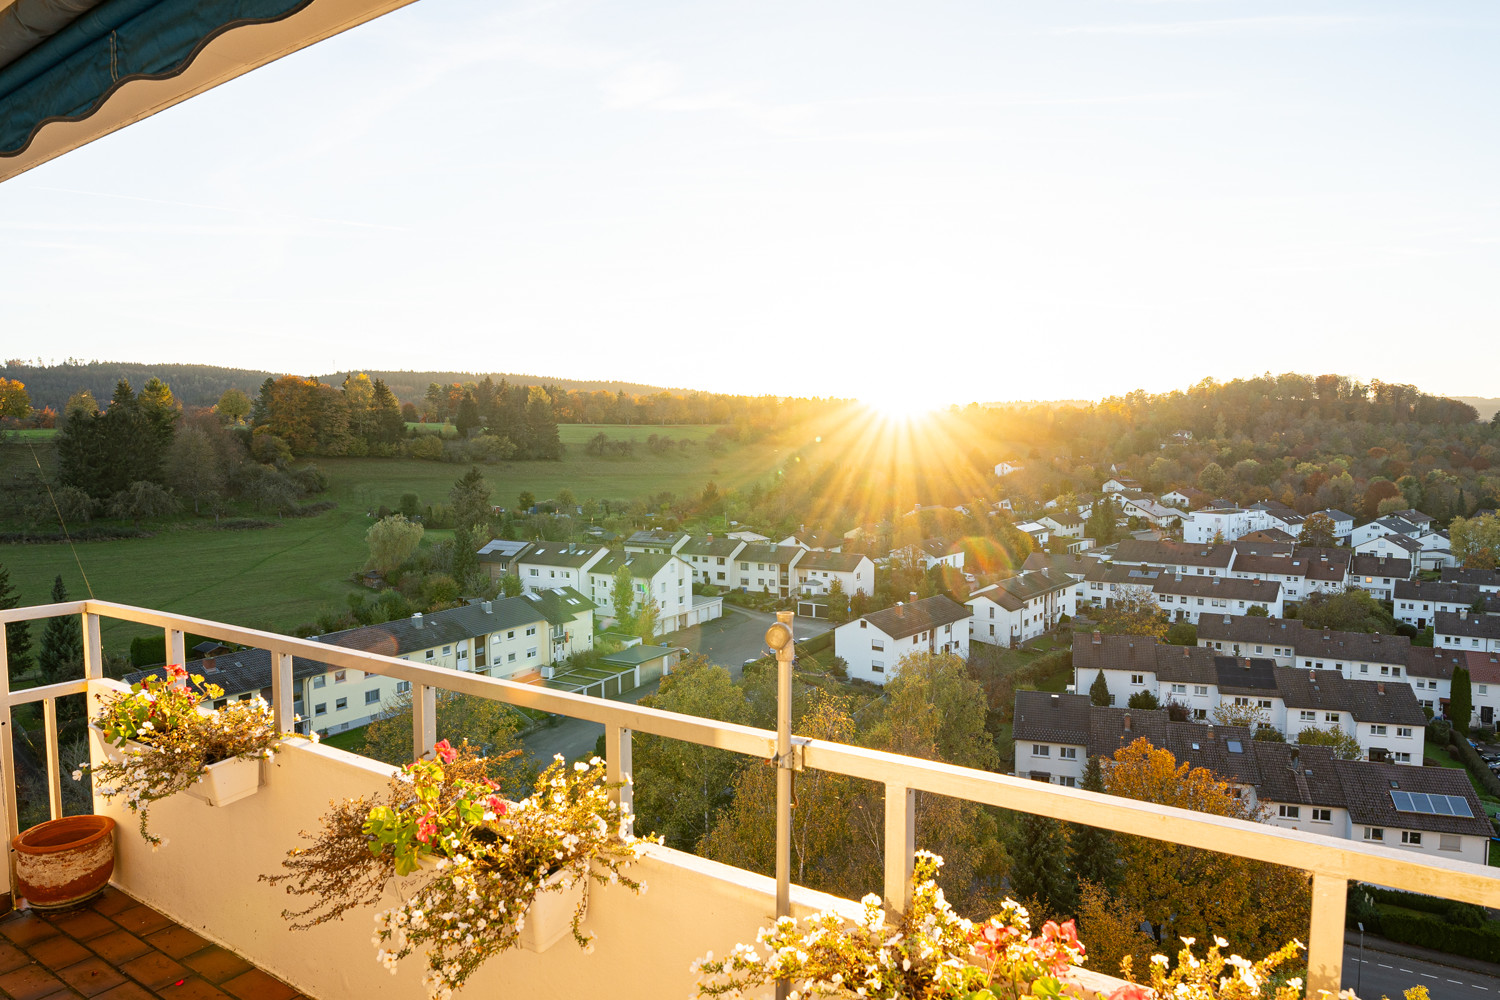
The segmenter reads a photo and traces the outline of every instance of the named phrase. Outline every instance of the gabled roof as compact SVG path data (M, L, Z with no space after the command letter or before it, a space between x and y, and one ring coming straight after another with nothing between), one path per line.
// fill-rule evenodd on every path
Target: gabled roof
M678 550L678 555L694 555L726 558L731 556L744 544L743 540L724 536L711 534L692 537Z
M1441 580L1446 583L1450 582L1467 584L1488 587L1500 587L1500 570L1491 570L1460 567L1446 567L1441 569Z
M1241 536L1237 541L1265 542L1274 543L1295 543L1295 537L1282 529L1274 528L1259 529Z
M901 604L863 616L870 626L878 629L894 639L905 638L944 625L965 620L972 616L971 609L943 595L939 595L922 600Z
M1288 667L1276 667L1275 672L1278 686L1288 709L1311 709L1348 712L1359 722L1419 727L1426 725L1426 718L1410 685L1399 681L1389 683L1369 680L1352 680L1333 670L1305 670Z
M1115 549L1114 561L1121 563L1154 565L1158 566L1185 565L1228 569L1236 556L1232 545L1188 544L1172 541L1145 541L1134 539L1126 539L1119 542Z
M1238 615L1201 614L1198 621L1197 633L1200 640L1230 641L1277 644L1295 644L1305 630L1304 624L1300 620Z
M1016 741L1036 741L1087 746L1091 703L1088 695L1034 691L1017 691L1016 695L1013 736Z
M1303 745L1258 740L1250 750L1256 759L1260 775L1257 791L1260 798L1270 802L1344 808L1346 804L1344 789L1334 765L1335 756L1331 747L1316 745Z
M1165 748L1167 744L1168 712L1164 709L1149 710L1090 706L1087 756L1112 757L1121 749L1142 738L1147 739L1153 746Z
M328 644L391 656L401 656L414 651L462 641L493 632L545 621L544 613L524 597L513 597L399 619L381 624L340 631L312 638Z
M1438 767L1418 767L1356 761L1335 760L1333 764L1343 789L1351 820L1355 825L1413 829L1443 833L1489 837L1495 833L1470 783L1461 770ZM1470 818L1397 811L1391 796L1392 791L1454 796L1466 800L1471 814Z
M1406 665L1407 673L1411 676L1450 680L1455 667L1469 668L1470 652L1428 647L1414 647L1409 651ZM1473 655L1482 656L1486 654L1478 653Z
M1352 515L1335 508L1327 508L1316 512L1327 516L1336 523L1347 521L1351 522L1356 518Z
M799 570L812 570L849 573L857 571L861 563L867 561L868 557L861 553L844 553L827 551L811 550L806 552L796 565Z
M1500 615L1448 612L1440 611L1435 614L1434 630L1436 634L1446 634L1473 638L1500 639Z
M1075 512L1059 509L1043 515L1038 520L1051 521L1062 528L1074 527L1084 523L1084 519L1078 516Z
M1166 747L1180 763L1186 762L1193 767L1204 767L1234 784L1257 785L1261 777L1257 760L1253 754L1254 737L1247 727L1181 722L1168 724L1166 728Z
M551 625L566 625L572 623L577 615L597 609L597 605L572 587L562 587L528 593L521 596L544 616Z
M1345 632L1327 629L1308 629L1296 639L1296 649L1299 656L1320 656L1344 660L1383 663L1404 663L1412 649L1410 639L1406 636L1375 633Z
M781 546L774 543L749 543L735 558L740 561L789 565L799 556L808 551L796 546Z
M1409 552L1420 552L1424 546L1414 538L1400 534L1388 534L1368 539L1362 544L1367 545L1376 540L1383 540L1391 545Z
M653 578L669 563L681 557L669 553L624 551L626 552L611 552L589 569L591 574L614 575L621 566L628 566L632 577L649 580Z
M635 532L625 540L624 546L639 546L665 547L669 549L681 541L686 540L689 536L684 532L659 529L649 529Z
M1411 577L1411 563L1409 559L1373 553L1354 553L1350 560L1349 575L1404 579Z
M1164 575L1155 582L1154 589L1156 593L1260 602L1275 602L1279 598L1281 584L1276 581L1199 576L1168 577Z
M1017 603L1015 607L1006 606L1011 610L1018 610L1027 600L1060 590L1065 590L1073 586L1073 581L1062 574L1055 574L1046 569L1027 571L982 588L970 595L970 600L984 596L998 603L1004 603L1002 598L1007 596Z
M1453 582L1410 580L1398 580L1394 585L1393 595L1396 599L1470 605L1483 600L1483 593L1477 585Z
M1055 555L1040 551L1033 551L1026 559L1022 566L1026 570L1050 569L1054 572L1076 578L1085 576L1089 568L1100 564L1098 559L1077 554L1069 554Z
M477 551L478 558L481 563L497 563L510 562L525 551L532 543L519 540L496 539L487 543Z
M1265 658L1222 656L1212 658L1220 695L1279 695L1275 661Z
M531 548L520 555L519 561L528 564L546 566L576 568L583 566L600 553L609 551L603 546L577 543L539 541L532 544Z
M184 665L189 675L202 674L205 684L214 684L222 688L226 697L265 692L272 687L273 666L269 651L262 649L251 648L236 652L223 653L213 658L213 669L207 667L208 659L189 660ZM327 664L301 657L293 656L293 679L297 680L324 674L330 669ZM135 684L150 676L165 679L163 665L127 674L123 680L129 684Z

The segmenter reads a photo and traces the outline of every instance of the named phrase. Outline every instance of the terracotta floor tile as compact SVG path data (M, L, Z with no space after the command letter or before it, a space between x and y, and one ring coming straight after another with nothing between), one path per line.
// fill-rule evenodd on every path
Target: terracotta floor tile
M137 983L127 982L96 996L95 1000L158 1000L153 994Z
M89 908L83 908L52 916L51 923L59 930L80 941L86 941L118 929L117 923Z
M109 916L136 905L137 901L113 886L106 886L102 893L88 904L91 908L100 913Z
M169 926L172 922L165 916L142 904L137 904L114 915L112 920L120 926L140 936L146 935Z
M15 944L23 948L57 933L56 929L48 922L29 912L13 912L0 920L0 934Z
M149 934L145 938L152 946L175 959L180 960L205 948L210 943L195 933L179 925L174 924L166 928Z
M97 956L92 957L59 971L58 975L74 989L85 996L91 997L124 983L126 979L113 966Z
M84 1000L81 994L69 988L67 988L42 998L40 1000Z
M220 984L251 969L251 965L235 954L217 946L211 946L184 959L184 963L212 983Z
M117 965L138 957L152 950L151 946L129 932L121 929L89 940L88 947L107 961Z
M0 939L0 975L30 963L30 959L26 953L7 941Z
M178 984L170 984L158 991L164 1000L233 1000L230 996L209 982L197 976L192 976Z
M0 994L14 1000L38 1000L65 988L65 984L42 966L34 964L28 965L0 976Z
M223 990L240 1000L290 1000L296 995L296 991L261 970L252 969L222 984Z
M54 971L61 969L93 956L92 952L76 941L65 935L60 934L31 945L27 950L32 959Z
M120 965L120 970L137 981L153 989L157 989L179 979L185 979L189 974L189 970L168 956L154 950L142 956Z

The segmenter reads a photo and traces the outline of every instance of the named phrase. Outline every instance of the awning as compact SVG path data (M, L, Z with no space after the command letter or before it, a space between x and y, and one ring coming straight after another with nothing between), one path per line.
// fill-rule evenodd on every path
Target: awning
M399 0L0 0L0 181L270 62L413 1Z

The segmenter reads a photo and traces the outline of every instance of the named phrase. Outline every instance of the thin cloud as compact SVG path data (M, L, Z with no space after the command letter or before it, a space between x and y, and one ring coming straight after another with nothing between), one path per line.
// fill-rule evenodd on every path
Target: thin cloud
M1054 28L1051 33L1061 35L1085 34L1098 35L1175 36L1243 33L1251 31L1297 31L1320 30L1360 23L1372 23L1373 19L1367 17L1328 15L1278 15L1269 16L1141 23L1092 24Z

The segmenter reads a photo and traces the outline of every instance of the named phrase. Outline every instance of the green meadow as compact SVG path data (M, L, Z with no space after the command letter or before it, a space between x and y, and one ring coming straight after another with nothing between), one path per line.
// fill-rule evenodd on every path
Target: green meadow
M311 517L279 519L271 528L215 530L211 519L186 516L151 527L152 537L74 543L0 544L0 560L24 604L46 603L55 576L61 574L71 598L88 596L271 630L286 630L309 621L325 606L343 607L348 595L362 591L350 578L365 560L364 535L380 505L396 508L403 493L416 493L424 503L446 502L449 489L468 466L406 459L314 458L330 479L327 493L312 499L335 501L337 508ZM716 455L702 444L660 455L651 454L644 443L652 433L701 442L712 434L714 427L598 426L564 425L559 428L568 451L560 462L516 462L482 466L495 505L512 506L523 490L547 500L566 487L579 499L636 500L669 490L681 497L698 493L711 480L722 490L746 487L771 475L788 451L772 443L730 446ZM637 441L633 458L586 456L583 443L601 431L613 438ZM14 441L0 446L0 476L7 478L33 463L29 447ZM139 627L107 624L105 642L112 651L123 651Z

